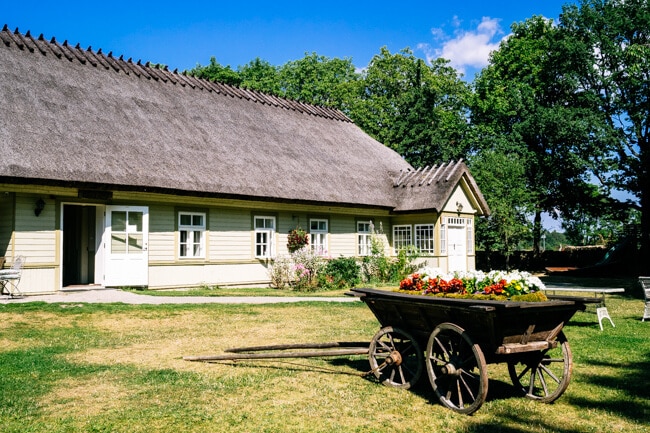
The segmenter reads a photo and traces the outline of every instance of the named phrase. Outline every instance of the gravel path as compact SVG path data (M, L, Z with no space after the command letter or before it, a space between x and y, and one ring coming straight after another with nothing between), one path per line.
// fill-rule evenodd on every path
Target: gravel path
M359 300L354 297L256 297L241 296L211 297L189 296L151 296L107 288L103 289L65 292L48 295L33 295L13 299L3 294L0 298L0 304L35 302L58 303L113 303L158 305L163 304L193 304L206 303L229 304L257 304L290 303L310 301L331 302L354 302Z

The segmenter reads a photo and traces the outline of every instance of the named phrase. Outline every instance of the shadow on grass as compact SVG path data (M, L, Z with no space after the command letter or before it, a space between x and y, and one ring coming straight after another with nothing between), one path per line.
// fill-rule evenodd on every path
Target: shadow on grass
M610 368L616 371L616 375L592 375L583 380L599 388L615 390L621 392L621 397L613 400L605 400L597 393L590 398L570 397L570 404L588 409L596 409L613 413L637 423L646 423L650 416L650 389L648 385L650 377L650 353L646 353L644 361L633 363L604 362L599 360L590 360L584 361L589 365L596 367Z

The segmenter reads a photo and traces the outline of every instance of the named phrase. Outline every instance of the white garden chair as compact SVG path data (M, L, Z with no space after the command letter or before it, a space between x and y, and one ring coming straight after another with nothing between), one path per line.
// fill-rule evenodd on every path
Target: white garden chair
M22 292L18 288L21 279L25 258L24 256L17 256L14 260L11 268L0 270L0 293L4 294L5 292L12 297L23 296Z
M645 307L643 316L642 321L645 321L646 319L650 319L650 277L639 277L639 281L641 285L644 292L645 303Z

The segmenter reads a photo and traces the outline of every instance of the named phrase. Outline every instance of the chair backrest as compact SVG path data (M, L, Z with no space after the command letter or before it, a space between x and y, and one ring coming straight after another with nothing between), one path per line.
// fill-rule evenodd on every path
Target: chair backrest
M26 260L24 256L16 256L13 262L11 269L17 271L21 271L24 265L25 260Z
M639 277L639 281L641 285L644 292L645 299L646 301L650 301L650 277Z

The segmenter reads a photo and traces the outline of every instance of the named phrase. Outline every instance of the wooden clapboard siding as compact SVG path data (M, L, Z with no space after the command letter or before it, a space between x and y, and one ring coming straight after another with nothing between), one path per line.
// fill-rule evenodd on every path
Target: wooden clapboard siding
M212 208L209 215L209 231L208 236L210 260L219 261L244 261L251 260L253 253L251 230L252 226L251 213L250 209Z
M330 222L329 251L329 255L334 258L341 256L356 256L356 218L351 215L331 215Z
M16 194L15 211L16 216L14 230L14 255L25 255L28 260L28 265L41 264L51 264L56 262L57 253L56 230L56 207L54 201L36 195ZM39 198L43 199L46 203L45 207L40 215L36 216L34 212L35 204Z
M8 193L0 193L0 257L7 257L8 260L12 256L13 246L13 240L14 210L14 194L6 192Z
M155 262L159 261L168 262L174 261L176 257L175 246L175 222L176 214L173 206L153 205L149 207L149 262Z

